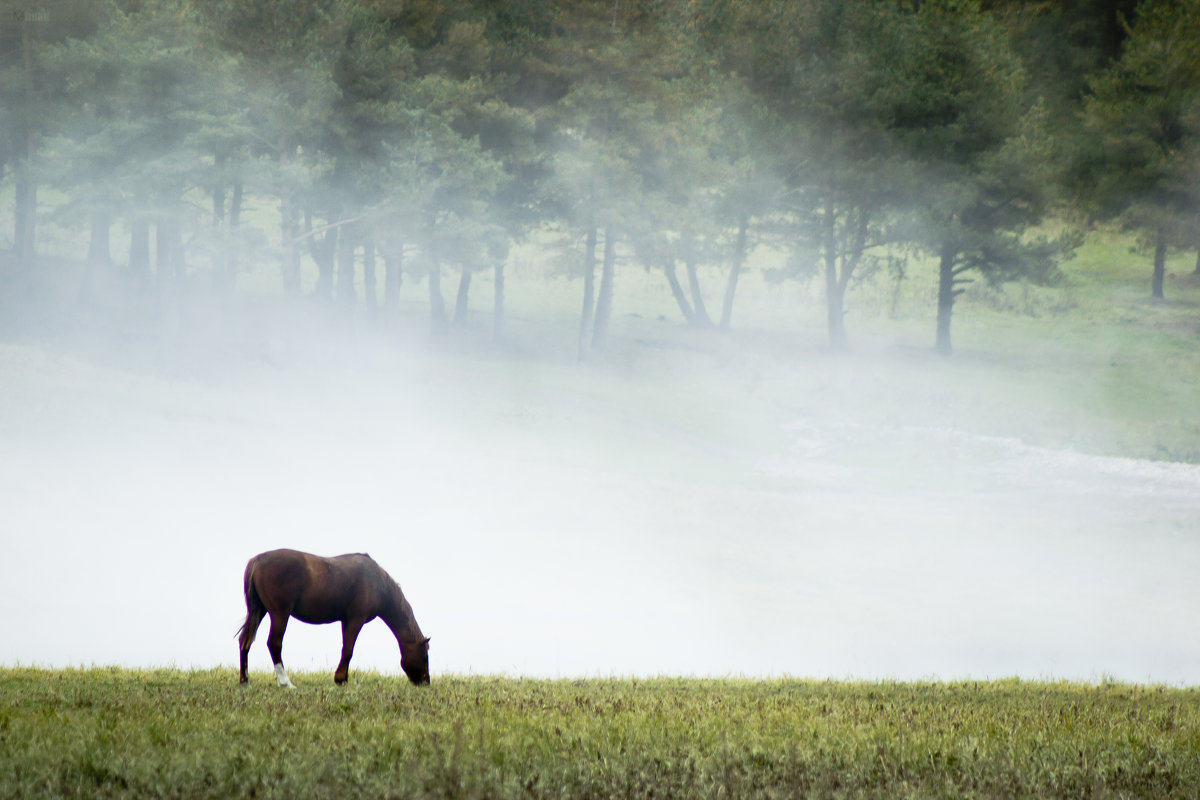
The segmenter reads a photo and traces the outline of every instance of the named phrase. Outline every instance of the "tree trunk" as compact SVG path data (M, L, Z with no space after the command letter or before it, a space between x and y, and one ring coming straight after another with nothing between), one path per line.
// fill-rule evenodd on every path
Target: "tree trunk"
M578 359L581 361L585 359L590 348L589 335L591 330L594 314L595 274L595 249L597 237L597 226L593 221L588 227L585 242L585 249L583 262L584 270L584 288L583 303L578 340Z
M682 247L686 270L692 302L693 312L692 324L697 327L711 328L714 324L706 308L698 275L694 239L691 235L685 233L682 243Z
M145 285L149 285L150 273L150 221L144 217L139 216L134 218L131 227L131 233L129 259L129 267L134 276Z
M180 227L177 220L168 217L159 219L155 226L155 274L158 288L160 329L163 335L169 338L176 337L184 325L183 284L186 273L186 267L183 259Z
M155 243L155 273L156 281L160 289L169 285L174 273L172 237L172 221L165 219L159 219L155 225L154 237Z
M403 278L402 274L403 246L399 240L389 236L385 241L383 256L385 267L384 296L384 307L390 313L395 312L399 305L399 294Z
M956 289L956 276L955 269L957 257L957 248L951 245L944 245L940 256L936 346L937 352L948 356L952 354L951 331L951 318L955 297L961 292Z
M243 201L243 185L240 181L234 183L229 212L228 227L229 235L225 259L226 287L227 297L232 295L236 285L238 266L238 255L236 251L236 234L240 225L240 218Z
M746 253L748 222L748 217L743 216L739 221L738 232L735 244L735 249L725 292L720 328L727 331L730 327L735 294L739 277L743 267Z
M605 242L600 285L592 334L592 347L601 347L606 335L611 316L614 287L615 267L615 247L616 239L612 227L608 226L605 231Z
M326 300L332 300L335 250L339 231L338 227L328 228L320 238L312 234L312 218L310 209L305 209L305 232L308 237L310 255L316 263L318 268L318 276L313 292L316 297Z
M286 295L295 296L301 293L300 210L295 193L285 186L280 193L281 245L283 249L282 270L283 287ZM281 174L287 174L290 155L294 151L285 138L278 147ZM311 233L311 210L304 208L304 233ZM319 295L322 291L319 285L313 292ZM310 238L309 245L311 254L313 244ZM328 297L328 288L323 296Z
M338 236L337 255L337 301L342 305L348 308L352 308L356 301L355 276L355 258L356 242L347 225L342 225Z
M469 315L469 294L472 272L468 267L464 266L462 269L456 297L454 317L453 322L455 326L465 326Z
M363 268L364 298L368 316L374 320L378 306L377 298L376 253L374 240L370 238L365 238L362 243L363 255Z
M836 270L832 281L830 281L829 271L830 267L827 263L827 281L826 292L827 296L828 328L829 341L831 349L841 352L848 349L848 340L845 328L844 294L836 277Z
M299 210L292 198L285 196L280 201L282 260L281 270L284 293L289 296L299 295L301 289L299 237L300 231Z
M832 196L827 196L822 221L822 245L824 252L828 335L831 348L836 351L846 350L847 342L844 320L844 295L838 271L839 251L836 234L837 212Z
M493 341L500 342L504 340L505 314L505 259L497 258L494 262L493 336Z
M90 211L90 235L88 251L86 259L88 265L97 267L106 268L112 266L110 237L111 223L111 212L106 209Z
M430 308L431 314L431 330L436 335L444 334L448 328L446 313L440 286L440 265L435 259L431 264L428 271Z
M216 245L212 253L212 278L214 293L219 297L228 297L227 274L225 260L225 248L222 234L225 221L225 204L226 192L223 184L219 184L212 189L212 224L216 234ZM215 164L219 171L223 163L223 158L217 157Z
M688 300L676 273L675 261L673 257L669 257L665 266L665 273L674 298L688 324L696 326L695 314Z
M1156 300L1164 300L1165 265L1167 249L1167 237L1165 228L1159 228L1156 234L1156 239L1152 283L1152 297Z
M848 285L864 253L869 225L869 215L862 207L852 211L843 211L843 241L839 242L837 231L837 209L831 198L826 204L823 226L823 245L825 252L825 270L829 337L831 349L844 352L848 346L845 324L845 296Z
M111 213L106 210L92 210L90 214L90 235L88 249L78 296L79 303L88 303L92 296L96 274L103 271L107 271L112 267L110 240Z

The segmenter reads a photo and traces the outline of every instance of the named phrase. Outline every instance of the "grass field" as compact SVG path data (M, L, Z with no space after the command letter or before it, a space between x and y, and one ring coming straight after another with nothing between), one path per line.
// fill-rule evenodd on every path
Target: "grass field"
M0 797L316 798L919 797L1195 797L1200 791L1200 694L1196 689L1007 681L955 684L861 683L679 679L555 681L436 676L432 687L422 691L393 676L356 672L349 687L335 687L325 674L293 674L297 691L280 690L261 673L242 691L232 671L45 670L0 669Z

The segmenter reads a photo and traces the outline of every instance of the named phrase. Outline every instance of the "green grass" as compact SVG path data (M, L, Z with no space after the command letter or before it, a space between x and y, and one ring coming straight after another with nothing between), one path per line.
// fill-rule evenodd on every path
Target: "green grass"
M296 691L277 689L267 675L255 675L250 689L239 689L232 669L212 671L46 670L0 669L0 797L368 798L857 797L1195 797L1200 791L1200 693L1195 689L1007 681L955 684L846 683L791 680L605 680L557 681L441 676L425 691L396 677L356 672L349 687L334 687L327 675L294 675Z

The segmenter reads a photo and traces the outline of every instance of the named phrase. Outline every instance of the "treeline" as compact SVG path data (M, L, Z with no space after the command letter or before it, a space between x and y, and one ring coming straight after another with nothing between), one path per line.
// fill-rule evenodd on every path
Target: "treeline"
M496 332L503 330L504 268L511 245L534 235L558 235L571 244L570 271L583 277L580 356L604 339L619 262L660 271L688 324L729 327L748 252L765 243L790 256L772 279L824 276L831 345L845 346L844 296L854 279L917 254L938 264L937 348L949 354L954 301L971 279L1050 281L1086 226L1107 221L1138 231L1154 255L1152 292L1161 298L1167 250L1200 246L1200 0L991 0L161 0L10 0L0 16L0 175L13 200L7 292L20 292L39 268L37 227L45 218L89 232L84 283L111 269L167 292L208 277L219 296L232 294L242 269L277 264L283 290L382 313L395 306L403 279L426 280L435 331L465 312L472 274L493 272ZM717 264L725 277L721 307L707 308L701 282ZM129 236L127 264L113 265L114 235ZM316 283L301 287L302 258L316 263ZM453 308L442 299L444 278L458 281ZM246 213L250 197L272 215Z

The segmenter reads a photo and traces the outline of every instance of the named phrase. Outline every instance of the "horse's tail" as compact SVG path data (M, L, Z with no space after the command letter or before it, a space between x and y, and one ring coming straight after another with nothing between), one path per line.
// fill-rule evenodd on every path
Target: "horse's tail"
M244 575L244 593L247 610L247 616L245 621L238 631L237 636L242 650L248 650L255 638L257 629L266 612L266 609L254 585L255 560L252 559L247 565Z

